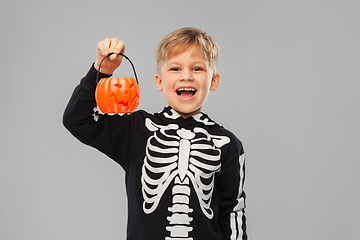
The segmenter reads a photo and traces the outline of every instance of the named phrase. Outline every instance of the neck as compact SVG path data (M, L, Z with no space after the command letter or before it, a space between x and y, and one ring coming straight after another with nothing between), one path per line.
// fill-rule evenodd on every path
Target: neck
M180 112L174 109L179 115L185 119L196 115L200 113L201 112L201 108L193 112L187 113Z

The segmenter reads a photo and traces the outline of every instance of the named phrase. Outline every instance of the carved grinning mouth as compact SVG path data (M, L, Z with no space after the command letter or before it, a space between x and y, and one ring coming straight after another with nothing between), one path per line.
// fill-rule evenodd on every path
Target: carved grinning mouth
M118 106L123 105L124 106L128 106L128 101L127 100L123 100L119 101L117 98L115 93L113 93L109 96L112 97L113 97L118 105Z
M188 97L192 96L196 93L196 89L194 88L180 88L176 90L177 95L179 96Z
M113 98L114 98L114 99L118 105L119 106L121 105L125 107L129 106L129 103L127 99L119 101L119 100L114 92L111 92L113 93L109 96ZM121 89L123 85L122 85L119 83L115 83L114 86L119 88ZM124 96L127 96L129 93L126 89L123 93ZM132 89L135 85L136 84L132 83L130 85L130 89Z

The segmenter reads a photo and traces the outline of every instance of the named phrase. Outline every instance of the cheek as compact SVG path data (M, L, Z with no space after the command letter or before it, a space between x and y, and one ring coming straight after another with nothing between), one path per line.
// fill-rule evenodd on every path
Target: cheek
M175 81L174 81L170 78L166 78L166 79L162 81L162 85L164 90L171 91L173 91L174 87L174 85Z
M203 78L201 82L201 87L205 90L206 88L206 90L210 89L211 83L211 78L207 76Z

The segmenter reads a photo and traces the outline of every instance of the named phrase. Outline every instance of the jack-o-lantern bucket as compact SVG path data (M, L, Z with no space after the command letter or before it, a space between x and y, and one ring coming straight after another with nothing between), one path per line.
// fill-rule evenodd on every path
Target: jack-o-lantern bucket
M139 103L140 97L140 91L136 74L134 66L128 57L120 53L120 55L124 56L132 65L136 80L130 77L120 77L102 78L97 84L95 92L95 97L98 108L104 113L130 113L134 111L137 107ZM99 70L97 76L96 81L98 81L98 77L102 61L112 54L108 54L99 64Z

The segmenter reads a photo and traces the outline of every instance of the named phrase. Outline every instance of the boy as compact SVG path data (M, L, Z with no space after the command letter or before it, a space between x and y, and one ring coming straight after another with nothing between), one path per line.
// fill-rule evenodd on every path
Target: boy
M155 77L155 82L159 91L163 91L168 105L160 113L150 114L141 110L120 116L103 114L97 110L94 94L96 86L95 80L100 60L109 53L114 53L101 64L100 78L109 77L121 63L122 57L117 53L124 53L125 44L117 39L106 39L97 45L97 60L75 90L64 113L64 126L80 141L95 148L104 153L121 165L126 174L126 188L128 200L128 216L127 239L146 240L150 239L159 240L191 239L198 240L247 239L246 228L246 219L244 215L245 202L245 194L243 190L244 176L244 154L242 143L231 133L216 123L201 111L210 90L215 91L220 81L220 75L216 71L216 65L219 49L214 40L204 32L193 28L183 28L167 35L160 43L156 51L158 73Z

